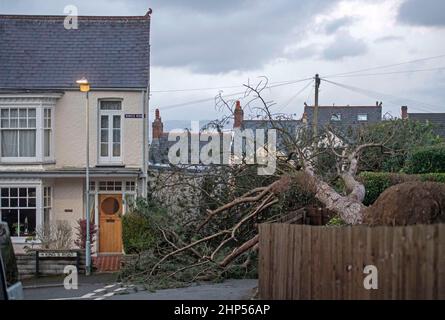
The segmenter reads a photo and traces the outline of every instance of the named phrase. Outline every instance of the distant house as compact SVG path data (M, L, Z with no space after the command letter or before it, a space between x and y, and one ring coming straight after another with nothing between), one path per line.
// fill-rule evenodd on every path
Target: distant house
M328 125L335 127L346 128L356 128L365 125L377 123L382 121L382 104L377 102L375 106L318 106L318 127L322 128ZM314 106L305 105L303 119L304 117L308 124L311 128L314 121Z
M122 253L121 215L125 213L127 200L146 193L148 124L145 120L148 113L148 96L150 61L150 14L143 16L119 17L103 16L99 17L79 16L77 29L64 29L64 16L22 16L0 15L0 219L8 223L15 244L19 250L28 239L34 237L38 228L42 228L57 220L67 220L74 228L78 219L86 218L86 198L90 199L92 220L99 228L95 251L99 253ZM76 81L84 77L92 84L89 94L89 117L90 193L86 194L86 94L79 91Z
M157 168L170 166L171 164L169 157L170 149L176 145L180 137L186 140L188 149L187 151L187 155L180 155L179 150L177 156L182 158L180 165L191 165L200 166L202 165L199 156L204 147L206 147L211 139L215 138L220 140L220 149L223 150L223 141L231 141L232 134L230 131L218 132L214 130L208 132L211 138L203 135L203 132L197 132L187 129L176 129L170 132L165 132L159 109L155 109L155 118L152 124L152 140L149 147L149 165ZM222 153L218 165L223 163Z
M311 128L313 120L313 106L305 105L304 112L302 119L281 119L267 120L263 119L253 120L244 119L244 112L239 101L235 104L233 130L223 132L226 134L236 129L245 130L252 130L255 135L256 129L263 129L266 137L269 129L276 129L276 136L277 140L276 151L279 156L288 156L290 152L289 148L292 140L297 138L299 131L303 128ZM382 120L382 104L378 103L374 106L320 106L318 114L318 124L320 128L330 125L343 128L356 128L364 125L377 123ZM153 139L150 148L150 155L149 157L151 164L165 165L169 164L168 155L169 148L177 142L168 140L168 133L163 132L163 124L157 109L154 121L152 125L153 131ZM207 144L207 141L200 141L199 151Z
M408 106L401 106L401 115L402 119L409 119L414 121L427 122L434 126L434 132L441 137L445 139L445 113L408 113Z

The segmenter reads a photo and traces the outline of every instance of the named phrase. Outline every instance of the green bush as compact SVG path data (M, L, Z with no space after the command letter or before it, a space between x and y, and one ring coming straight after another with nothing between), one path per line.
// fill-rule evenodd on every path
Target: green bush
M367 206L373 204L383 191L392 186L398 184L405 182L412 181L425 181L445 183L445 173L432 173L412 175L405 174L401 174L378 172L362 172L359 176L359 180L365 185L366 192L365 198L363 203Z
M154 237L153 227L148 218L142 214L138 212L129 212L123 216L122 220L123 230L123 243L124 249L127 254L138 253L148 249L153 245L155 240Z
M124 249L126 254L138 253L149 250L155 247L161 236L157 226L165 223L164 221L167 217L165 209L160 207L158 203L150 198L145 199L139 198L133 203L131 205L129 212L124 215L122 219L123 237L123 243Z
M405 165L404 172L411 174L436 173L441 172L445 172L445 144L440 144L438 145L428 146L415 149L409 156L407 160Z

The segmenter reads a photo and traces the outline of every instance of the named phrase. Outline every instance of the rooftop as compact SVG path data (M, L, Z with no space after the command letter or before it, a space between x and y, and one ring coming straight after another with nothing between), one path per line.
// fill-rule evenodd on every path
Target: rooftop
M75 81L83 77L87 78L94 88L121 88L125 89L144 88L148 86L149 73L150 27L150 11L144 16L78 16L78 29L65 29L64 24L65 16L7 15L0 15L0 90L29 89L72 89L77 88Z

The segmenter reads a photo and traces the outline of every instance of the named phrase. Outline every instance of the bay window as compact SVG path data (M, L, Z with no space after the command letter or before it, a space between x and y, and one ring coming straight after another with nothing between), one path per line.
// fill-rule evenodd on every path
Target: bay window
M31 158L36 156L36 108L2 108L0 111L1 147L1 156L7 158Z
M17 103L9 105L3 105L0 100L0 162L42 162L52 160L54 152L53 151L53 107L41 104L30 104L30 106L21 105Z
M2 187L0 190L0 217L1 221L6 222L10 230L12 236L17 237L27 237L35 235L36 227L36 218L37 200L36 188L26 187Z
M43 153L45 158L49 158L51 156L52 130L52 122L51 115L52 111L51 108L45 108L44 111L44 145L43 149L44 149Z

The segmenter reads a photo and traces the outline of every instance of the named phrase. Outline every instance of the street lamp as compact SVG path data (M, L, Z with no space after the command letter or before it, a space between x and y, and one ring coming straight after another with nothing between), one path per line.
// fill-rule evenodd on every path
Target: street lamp
M85 265L86 269L86 275L90 275L91 269L91 249L90 245L91 241L90 236L90 211L89 194L90 190L89 175L89 98L90 84L86 78L81 79L76 81L80 88L80 91L86 93L86 182L85 186L86 192L86 240L85 249L86 261Z

